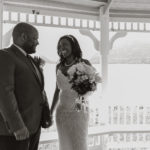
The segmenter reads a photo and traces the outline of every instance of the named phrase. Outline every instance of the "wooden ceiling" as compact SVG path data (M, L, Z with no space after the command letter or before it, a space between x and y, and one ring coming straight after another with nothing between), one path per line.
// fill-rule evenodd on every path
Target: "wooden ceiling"
M31 11L31 13L33 9L35 9L39 10L41 14L45 14L48 13L59 16L65 16L78 18L93 19L99 20L99 8L102 6L107 5L110 1L110 0L3 0L4 2L4 7L6 10L10 10L15 11L15 10L20 11ZM111 21L129 21L150 22L150 0L111 0L111 1L110 6L110 17Z

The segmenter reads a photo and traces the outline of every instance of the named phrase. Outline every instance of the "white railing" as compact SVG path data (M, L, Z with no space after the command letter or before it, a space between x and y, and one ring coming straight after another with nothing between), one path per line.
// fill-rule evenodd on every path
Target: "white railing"
M140 127L134 126L129 126L131 127L126 126L122 127L118 126L108 126L106 127L95 127L89 128L89 150L115 150L120 149L120 150L129 148L130 149L139 148L137 149L143 148L146 150L146 149L150 149L150 127L148 126L138 126ZM40 143L39 150L58 150L58 146L57 133L47 133L47 135L49 138L49 140L44 140L44 136L43 134L43 139L41 139Z
M150 106L141 106L143 105L137 106L139 105L135 106L122 106L117 105L113 106L108 106L108 124L113 125L150 125Z
M91 118L90 124L89 131L89 150L119 150L117 149L124 150L128 150L132 149L134 150L138 149L146 150L150 149L150 106L119 106L116 105L112 106L108 106L106 110L108 114L107 117L109 118L102 122L101 118L101 114L100 110L96 109L91 111ZM39 150L58 150L58 141L57 132L52 132L46 131L42 134L40 143Z
M42 134L40 143L39 148L39 150L58 150L59 145L58 144L58 137L56 132L47 132L46 134L46 132ZM90 128L89 133L89 139L88 143L89 147L90 150L93 150L93 148L96 149L94 148L100 149L103 144L102 145L103 141L102 137L103 136L99 135L99 131L98 133L96 129L94 132L93 128Z

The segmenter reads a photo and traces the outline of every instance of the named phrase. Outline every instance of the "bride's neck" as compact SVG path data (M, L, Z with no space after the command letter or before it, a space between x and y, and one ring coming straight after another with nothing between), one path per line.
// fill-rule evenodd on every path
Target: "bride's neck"
M71 56L67 58L65 62L67 65L71 64L74 60L75 62L75 60L74 56Z

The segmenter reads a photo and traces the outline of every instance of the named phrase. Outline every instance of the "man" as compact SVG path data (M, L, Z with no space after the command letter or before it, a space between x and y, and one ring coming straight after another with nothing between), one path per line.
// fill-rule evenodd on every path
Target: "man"
M32 54L36 52L36 47L39 43L38 42L38 33L37 29L29 24L25 23L18 23L14 28L12 36L13 36L13 45L6 49L0 50L0 150L37 150L39 141L41 125L46 128L50 126L49 109L48 104L44 90L44 82L42 73L39 66L36 63L28 54Z

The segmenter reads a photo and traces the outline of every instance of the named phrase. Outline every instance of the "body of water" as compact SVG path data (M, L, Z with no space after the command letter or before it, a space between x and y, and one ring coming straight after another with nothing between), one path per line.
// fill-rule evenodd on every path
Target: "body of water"
M101 98L101 85L100 83L97 90L92 96L91 94L90 99L91 107L97 106L97 103L99 103L99 106L104 105L132 105L138 105L142 104L145 105L149 105L150 103L150 65L148 64L111 64L109 65L108 74L108 94L107 101L105 98L104 102ZM53 96L56 84L56 65L52 64L46 64L44 68L45 82L45 86L49 101L51 103ZM100 74L101 76L101 65L99 64L94 65L94 66Z

